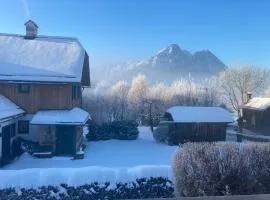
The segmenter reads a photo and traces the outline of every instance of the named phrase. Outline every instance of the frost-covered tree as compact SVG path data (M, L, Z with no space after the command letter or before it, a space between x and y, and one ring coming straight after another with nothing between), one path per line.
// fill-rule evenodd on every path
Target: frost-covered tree
M200 86L199 99L199 105L204 106L216 106L220 104L219 93L218 82L216 78L206 79L203 83L202 82Z
M147 99L148 83L146 79L145 75L140 74L133 78L132 82L128 95L129 106L131 117L134 118L134 119L139 117L143 118L144 117L146 113L145 106L145 100Z
M123 120L127 117L128 103L128 95L130 86L129 86L127 82L123 81L120 81L113 85L111 89L112 100L113 102L112 107L114 118L118 120Z
M180 80L174 81L171 85L169 89L170 103L172 105L182 105L193 106L198 104L198 97L199 91L200 89L198 85L196 84L191 80L182 79Z
M221 87L222 100L226 102L230 107L240 115L241 113L241 108L243 104L247 102L247 94L250 92L256 95L264 91L267 82L269 77L269 71L265 69L259 68L252 66L239 66L237 67L229 68L220 74L219 79L220 89Z

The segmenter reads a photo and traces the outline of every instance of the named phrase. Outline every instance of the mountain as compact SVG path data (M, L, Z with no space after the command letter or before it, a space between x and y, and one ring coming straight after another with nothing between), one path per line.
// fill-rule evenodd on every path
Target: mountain
M180 48L177 44L172 44L167 47L157 52L157 54L153 56L150 60L146 61L142 61L130 64L126 66L126 70L133 70L136 68L148 68L161 69L170 71L170 70L183 72L198 73L204 73L213 75L225 69L226 69L226 65L221 61L211 52L209 50L199 51L192 54L188 51Z
M167 47L162 49L149 59L150 60L135 62L129 62L125 63L115 66L111 66L106 70L108 74L107 75L106 80L109 80L113 77L114 80L124 79L128 81L132 79L132 77L139 73L146 74L148 78L151 82L171 80L182 78L184 78L191 75L195 79L201 78L203 79L217 74L227 68L225 64L210 51L208 50L198 51L193 54L186 50L181 48L176 44L172 44Z

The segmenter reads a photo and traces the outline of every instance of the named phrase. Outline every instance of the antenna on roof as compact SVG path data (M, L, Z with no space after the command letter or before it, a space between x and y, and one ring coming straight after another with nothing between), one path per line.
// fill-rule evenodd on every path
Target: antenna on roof
M31 20L29 20L24 24L26 28L26 33L25 38L28 39L35 39L38 33L38 28L39 28L37 24L33 21Z

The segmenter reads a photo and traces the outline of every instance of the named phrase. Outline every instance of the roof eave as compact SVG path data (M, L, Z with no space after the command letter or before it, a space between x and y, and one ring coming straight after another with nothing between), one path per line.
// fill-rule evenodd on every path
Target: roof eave
M4 79L0 80L1 83L27 83L42 84L67 84L82 83L79 81L39 81L41 80L37 81L21 80L2 80Z

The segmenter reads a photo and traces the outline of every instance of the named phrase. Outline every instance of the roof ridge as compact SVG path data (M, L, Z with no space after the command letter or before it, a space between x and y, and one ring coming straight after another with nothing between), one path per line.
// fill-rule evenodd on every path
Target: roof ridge
M55 36L41 35L37 35L36 39L37 37L37 39L40 38L44 38L59 39L68 39L76 41L79 41L78 38L74 37L62 36ZM0 33L0 36L8 36L19 37L23 37L24 39L25 35L12 33Z

